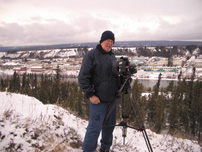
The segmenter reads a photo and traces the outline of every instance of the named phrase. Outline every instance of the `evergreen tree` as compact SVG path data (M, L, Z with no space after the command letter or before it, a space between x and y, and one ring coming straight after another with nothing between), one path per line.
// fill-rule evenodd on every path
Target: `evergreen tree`
M166 89L167 92L173 92L175 87L174 85L174 81L172 80L169 84Z
M27 76L25 72L23 75L22 81L21 90L20 92L23 94L25 94L25 88L27 84L26 83L26 78Z
M160 96L156 99L156 104L154 110L154 114L155 130L158 132L156 133L160 133L160 132L163 127L165 122L165 108L163 96L162 95Z
M188 129L188 126L186 125L188 120L187 113L187 108L185 100L184 100L186 88L186 80L184 79L181 83L180 79L178 82L178 86L171 92L169 103L169 108L168 110L169 114L168 118L168 122L170 125L170 131L171 133L178 130L180 126L186 128L184 129Z
M62 84L61 82L61 99L63 102L67 100L68 98L68 90L69 92L68 87L69 84L67 82L63 82Z
M144 89L143 85L140 83L138 79L136 79L133 84L132 89L133 96L134 95L132 99L129 99L133 102L128 104L130 107L132 103L133 105L133 107L131 107L131 111L132 111L136 113L131 113L131 121L132 119L135 123L135 125L138 125L140 127L144 121L146 105L146 100L143 96L142 98L142 94L144 90Z
M160 72L157 83L156 84L153 89L154 91L155 98L156 97L158 97L158 95L160 87L160 83L162 74Z
M154 125L156 120L158 120L154 117L157 117L157 113L155 112L159 111L156 109L158 108L157 105L157 99L159 98L159 94L160 84L162 74L160 72L158 80L156 84L153 88L154 91L151 96L149 96L148 102L147 107L148 105L147 109L148 117L147 116L148 121L152 126Z
M8 91L13 92L19 92L20 90L20 80L19 75L15 72L17 71L15 71L11 80L10 79L10 83L9 86Z
M29 73L27 76L27 80L25 88L25 94L27 94L29 96L33 96L33 92L32 91L30 78L31 76Z
M153 92L151 95L149 95L147 106L147 121L148 123L151 127L154 126L155 122L155 118L154 120L155 114L155 110L156 102L156 98Z
M140 83L138 79L136 79L133 84L132 88L135 99L138 100L140 97L141 99L141 94L143 93L144 89L144 88L143 84Z
M61 91L59 90L61 90L60 86L60 82L61 78L59 64L57 67L56 74L53 84L52 88L53 102L53 103L57 102L59 105L61 103L60 94L61 96Z
M6 84L4 80L2 79L4 78L1 78L0 89L0 91L5 91L6 87Z
M199 118L200 116L200 112L202 109L200 109L200 105L202 102L200 101L202 94L201 96L202 90L202 86L201 82L197 81L194 83L193 90L193 99L191 104L190 113L190 122L191 132L194 136L198 134L198 132L201 132L198 130L200 127L200 122Z
M35 73L33 77L32 90L34 97L37 97L38 83L37 73L36 75Z
M197 135L199 143L201 143L201 139L202 125L202 87L201 89L202 85L202 82L198 82L200 85L200 91L198 93L200 94L198 98L196 106L198 115L197 118Z
M77 92L78 95L77 96L76 109L77 112L80 117L83 115L83 111L82 107L83 103L83 95L81 90L79 88Z
M184 127L187 132L189 128L189 107L187 95L189 91L188 85L186 79L183 79L183 81L179 83L178 87L176 88L179 90L180 94L178 96L178 108L179 106L178 113L179 113L178 116L179 114L180 125Z
M70 92L67 102L68 107L73 110L75 110L74 104L75 104L74 100L75 100L74 96L75 97L74 93L75 93L72 88L74 86L72 86L70 90Z
M48 98L49 100L48 95L48 94L46 90L48 88L44 88L44 86L40 87L39 86L37 93L38 91L38 96L37 97L43 104L47 104L48 102Z

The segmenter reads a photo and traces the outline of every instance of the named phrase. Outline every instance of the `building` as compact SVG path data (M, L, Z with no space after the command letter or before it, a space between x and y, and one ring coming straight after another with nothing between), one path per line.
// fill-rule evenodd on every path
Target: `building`
M183 66L183 65L185 62L186 61L179 58L174 58L173 61L173 66Z
M167 66L168 64L168 58L165 58L155 57L149 60L151 61L147 64L150 66Z
M15 71L27 71L27 67L16 67L12 69Z
M71 65L67 65L67 64L62 67L67 70L77 71L75 70L80 70L81 66L82 65L75 65L77 66Z
M202 59L195 59L195 67L198 68L202 68Z
M7 62L3 64L2 65L2 69L12 69L16 67L20 67L22 65L19 63L11 62Z
M46 69L41 66L32 66L31 68L31 72L44 72L45 70Z
M179 72L180 68L178 67L163 67L165 66L162 67L158 66L160 67L153 66L149 66L145 68L145 71L148 72L175 72L175 73Z
M141 56L140 57L136 56L135 56L131 58L131 64L134 64L140 66L145 65L146 62L145 57Z

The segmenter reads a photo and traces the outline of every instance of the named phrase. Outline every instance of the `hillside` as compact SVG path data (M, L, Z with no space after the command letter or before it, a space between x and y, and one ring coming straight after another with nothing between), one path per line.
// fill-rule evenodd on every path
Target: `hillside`
M0 151L18 151L29 152L33 151L60 152L82 152L81 147L85 132L85 129L87 125L87 121L81 119L73 115L66 110L56 105L45 105L35 98L24 95L4 92L0 92L0 138ZM187 151L192 152L200 152L202 149L197 143L197 142L179 138L175 138L169 135L160 135L153 132L147 129L147 132L154 151L157 152ZM147 148L143 138L142 133L131 129L127 130L126 144L124 145L122 144L123 140L121 136L122 136L122 127L116 127L114 134L114 139L112 148L112 152L130 152L134 151L138 152L147 151Z
M132 47L113 47L113 52L117 55L138 56L149 56L147 57L156 56L166 57L177 56L189 56L193 55L198 56L202 55L202 47L200 46L195 45L191 45L189 46L158 46L148 47L144 46ZM45 59L60 58L83 57L87 52L93 48L94 47L71 47L67 48L47 49L38 50L8 51L0 52L0 59L27 59L32 58Z

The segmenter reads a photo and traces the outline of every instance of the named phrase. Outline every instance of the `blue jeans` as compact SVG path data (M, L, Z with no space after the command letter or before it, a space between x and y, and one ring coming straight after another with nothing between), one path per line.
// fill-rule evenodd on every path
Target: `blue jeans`
M105 103L93 104L90 102L90 119L85 136L83 146L83 151L86 152L93 152L96 150L97 146L97 141L100 133L102 130L101 143L101 148L104 150L108 149L109 151L111 144L112 146L113 134L114 126L116 123L116 118L117 106L116 106L104 125L108 126L106 125L111 125L113 126L103 127L103 123L107 109L109 105L109 103Z

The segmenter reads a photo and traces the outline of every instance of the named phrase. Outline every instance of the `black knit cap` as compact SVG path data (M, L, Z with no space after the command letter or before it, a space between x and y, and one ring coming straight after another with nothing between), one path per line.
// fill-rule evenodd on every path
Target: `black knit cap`
M100 43L100 44L104 41L108 39L114 40L113 41L115 44L115 40L114 33L108 30L106 31L104 31L101 36Z

